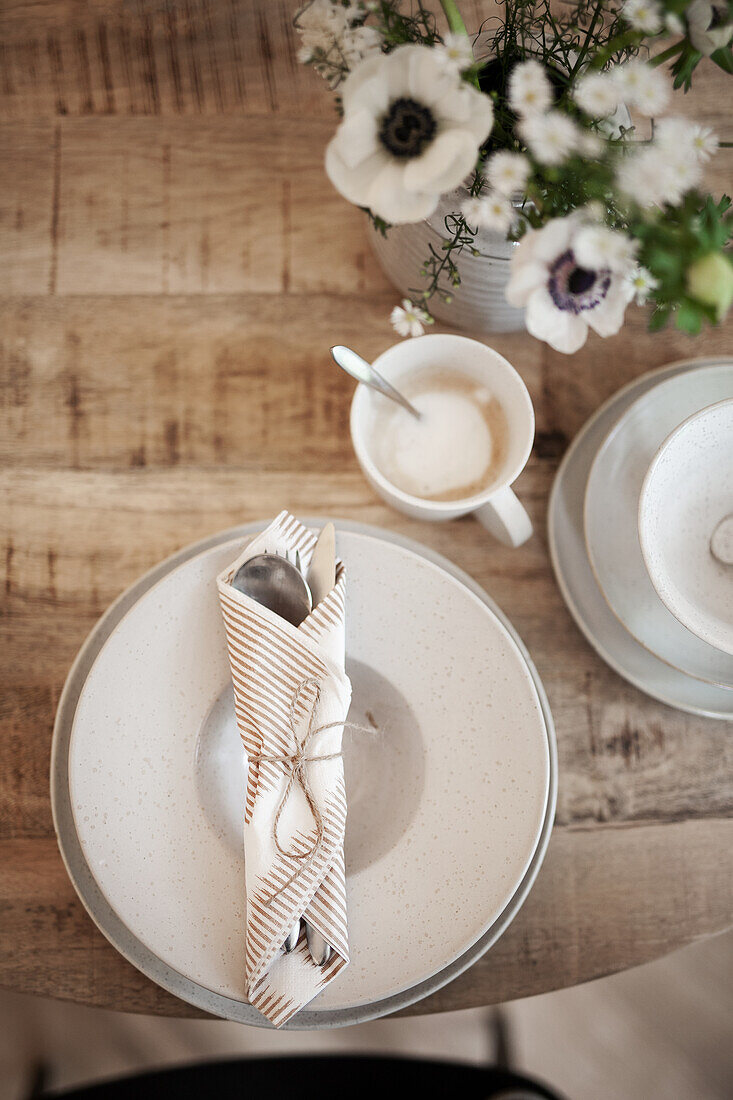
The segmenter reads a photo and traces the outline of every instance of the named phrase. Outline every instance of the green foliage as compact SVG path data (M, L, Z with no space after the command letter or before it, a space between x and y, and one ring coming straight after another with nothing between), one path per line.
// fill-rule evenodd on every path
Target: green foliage
M620 194L615 182L616 170L631 131L608 134L601 124L586 117L573 102L572 87L580 71L603 70L649 49L650 40L624 20L622 0L571 0L559 6L554 0L497 0L498 15L486 20L473 41L476 64L462 73L462 78L492 98L494 123L469 184L470 196L479 196L486 185L481 170L484 161L498 149L525 152L533 168L511 238L519 240L526 232L583 207L594 206L608 226L622 230L639 242L638 260L655 278L649 327L656 332L673 317L678 328L694 335L705 322L715 323L721 313L715 302L715 263L703 272L714 291L693 297L689 271L706 256L721 255L732 235L731 201L726 197L719 202L697 191L689 192L679 206L641 208ZM572 118L585 135L597 134L602 143L597 154L578 152L557 166L548 167L533 159L518 136L516 116L508 104L508 81L514 65L530 57L543 64L552 83L556 108ZM425 287L409 291L423 309L435 295L447 303L461 280L458 261L462 253L480 255L475 243L476 234L460 212L446 216L441 246L433 246L421 269ZM434 48L443 42L436 16L419 0L380 0L364 9L357 22L374 27L381 33L384 53L411 42ZM654 57L653 65L669 64L675 87L688 90L702 54L693 47L686 33ZM349 73L344 58L330 54L310 60L334 87ZM440 0L452 33L466 32L455 0ZM690 0L660 0L665 15L675 15L683 23ZM729 45L712 53L711 60L727 73L733 73L733 54ZM385 220L365 210L376 230L385 236L390 227ZM667 36L664 30L654 40Z
M730 45L714 51L711 55L711 60L720 68L729 75L733 74L733 52Z
M631 217L628 232L640 242L639 261L657 280L654 296L657 307L650 320L650 330L660 329L674 314L677 328L694 335L700 332L704 320L715 324L718 319L715 307L690 296L687 283L688 271L697 260L724 249L733 234L733 218L731 214L731 199L725 195L717 204L712 196L693 191L687 194L682 204L676 207L667 206L657 211L638 211Z

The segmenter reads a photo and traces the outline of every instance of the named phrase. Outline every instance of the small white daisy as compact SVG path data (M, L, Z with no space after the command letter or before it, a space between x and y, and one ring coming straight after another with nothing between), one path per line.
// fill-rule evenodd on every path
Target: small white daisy
M347 20L351 23L363 17L364 13L364 6L356 0L347 0L339 6L343 7Z
M515 211L509 199L504 195L496 191L490 191L484 195L467 201L462 208L462 212L469 225L505 233L511 229L515 219Z
M719 145L719 138L711 128L695 124L692 141L693 147L699 160L703 162L707 161L717 152Z
M692 141L694 124L687 119L673 116L658 120L654 125L654 144L659 149L667 151L673 151L692 147Z
M635 263L635 257L639 247L638 242L622 233L602 225L589 225L579 229L574 242L574 250L577 262L584 268L603 269L627 275Z
M391 312L390 317L391 324L399 335L405 337L417 337L423 335L425 330L424 325L432 323L432 319L428 313L415 305L408 299L402 299L402 306L395 306Z
M531 171L531 164L523 154L503 151L492 155L484 167L484 173L485 177L493 188L502 194L510 196L524 191Z
M671 86L669 79L662 71L636 59L631 60L614 68L612 74L620 93L620 97L627 105L635 107L644 115L651 117L662 113L670 100Z
M348 28L349 22L346 11L342 6L333 4L330 0L312 0L297 11L294 25L302 40L302 45L314 54L318 51L328 52Z
M664 200L665 180L666 169L657 149L652 146L647 146L623 156L616 172L616 180L620 189L630 199L641 207L650 207Z
M552 105L552 89L543 66L538 61L530 60L517 65L512 69L509 80L508 91L509 104L516 113L522 116L526 116L545 111Z
M652 291L656 288L658 282L647 269L641 266L637 266L628 275L626 281L629 288L633 294L636 305L644 305Z
M442 45L435 46L436 54L442 58L446 63L461 71L471 67L474 63L473 44L466 34L450 33L445 35Z
M479 224L479 220L481 216L482 206L482 199L477 196L471 196L461 204L461 212L463 216L469 224L474 226Z
M381 53L382 41L382 36L376 28L369 26L359 26L348 30L342 37L339 46L342 54L350 69L355 68L359 62L370 56Z
M619 92L616 82L609 73L588 73L578 80L573 91L573 97L578 106L588 115L593 118L603 118L613 114L619 106Z
M602 138L596 133L590 130L581 132L579 136L579 150L582 155L589 159L599 159L604 149L604 143Z
M663 23L661 6L656 0L626 0L623 6L622 13L625 20L631 25L633 29L641 32L646 35L656 35L661 31Z
M630 199L642 207L665 203L678 206L686 192L698 184L703 173L700 163L686 145L678 149L662 147L655 142L625 157L617 170L617 181L620 188Z
M533 155L540 163L551 166L559 164L579 148L580 131L572 119L559 111L554 110L542 115L530 115L521 122L519 129L521 135L528 145Z
M713 156L718 148L718 137L710 127L706 127L684 118L669 117L659 121L655 126L654 139L655 145L666 153L679 157L689 152L696 159L705 162Z
M664 201L677 206L682 200L685 194L700 183L702 176L702 170L699 160L688 155L685 150L675 154L670 153L666 159L665 169L666 168Z

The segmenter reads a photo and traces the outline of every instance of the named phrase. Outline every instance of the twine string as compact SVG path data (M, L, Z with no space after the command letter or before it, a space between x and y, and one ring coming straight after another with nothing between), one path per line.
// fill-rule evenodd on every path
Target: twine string
M352 723L337 721L315 725L316 715L321 696L321 685L317 677L310 677L301 681L296 688L291 701L289 712L289 724L294 738L294 752L287 754L276 754L258 753L249 755L249 762L259 764L265 762L283 765L288 778L272 824L272 839L279 854L286 859L295 859L297 863L291 874L266 898L262 899L262 904L268 906L312 865L323 843L325 828L322 814L309 782L307 764L328 761L342 757L341 751L324 754L306 755L311 741L320 733L329 729L341 727L356 731L374 733L371 729ZM315 825L315 835L309 847L304 850L285 849L280 842L279 827L282 815L295 786L301 789ZM305 735L301 740L298 736L296 711L302 695L310 686L316 689ZM259 733L263 744L265 740Z

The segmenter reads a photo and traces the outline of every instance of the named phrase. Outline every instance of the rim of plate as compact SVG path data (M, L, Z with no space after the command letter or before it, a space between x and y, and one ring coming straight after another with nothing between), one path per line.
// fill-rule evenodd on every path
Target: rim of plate
M599 572L588 534L589 501L587 489L601 455L633 411L647 399L656 387L652 387L643 393L625 409L605 435L590 465L583 504L583 537L590 567L600 591L611 612L633 639L649 653L675 670L702 682L733 692L733 682L729 683L696 674L676 663L672 659L657 652L634 632L616 609L607 592ZM677 371L664 380L664 384L687 374L703 371L717 372L727 369L733 371L733 358L709 363L700 361L698 366L690 369ZM653 371L639 377L638 382L658 372ZM669 368L660 368L660 372L673 368L676 364L670 364ZM689 629L677 619L682 629ZM599 414L603 411L605 405L598 409ZM625 390L620 390L616 396L621 395ZM640 506L641 491L638 498Z
M51 759L51 796L54 825L63 862L81 901L95 924L119 953L153 981L177 997L216 1016L262 1027L271 1026L249 1003L222 996L189 979L166 964L144 945L118 916L98 886L84 856L75 826L68 782L68 752L74 716L83 686L99 651L124 615L147 591L179 565L227 541L264 529L267 519L225 530L184 548L160 562L125 590L111 605L89 633L71 667L61 695L54 725ZM523 904L543 862L551 834L557 798L557 749L554 725L544 687L528 651L512 624L480 585L450 561L421 544L381 528L345 520L333 520L341 529L394 543L433 563L465 586L489 608L509 634L529 672L538 697L547 739L549 764L547 797L544 817L531 858L517 888L495 921L457 958L442 969L403 991L354 1008L326 1010L306 1009L297 1014L284 1028L295 1030L338 1027L362 1022L405 1008L431 994L464 972L501 936ZM324 517L306 517L301 521L308 526L323 525Z
M700 716L729 722L733 720L733 713L723 712L678 701L653 688L621 666L595 637L580 611L567 585L560 561L553 523L560 488L566 469L599 419L609 411L630 392L657 377L663 378L693 370L697 367L731 363L731 356L721 356L677 360L672 363L648 371L632 380L613 394L587 419L571 442L558 467L549 496L547 525L549 554L556 582L566 605L577 626L590 645L606 664L621 677L643 693L675 709ZM684 673L686 677L701 685L706 684ZM632 642L642 648L633 636L627 631ZM655 654L650 654L664 664Z
M682 621L673 607L673 600L666 586L658 583L659 579L655 580L650 564L652 553L647 526L643 519L644 511L644 503L648 498L650 485L664 456L675 441L691 424L715 410L726 407L733 407L733 396L712 403L692 413L672 430L659 446L647 470L640 494L638 509L638 519L639 537L643 558L653 585L659 597L681 625L690 631L702 640L716 648L716 643L705 636L704 629L700 624L702 617L697 622L696 626L689 626ZM728 649L723 652L733 652Z

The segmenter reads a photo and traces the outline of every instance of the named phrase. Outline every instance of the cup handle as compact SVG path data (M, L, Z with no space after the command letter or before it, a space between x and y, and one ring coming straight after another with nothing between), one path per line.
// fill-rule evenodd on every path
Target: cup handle
M511 547L518 547L529 539L533 531L532 523L527 512L511 488L505 487L496 492L485 504L475 510L474 515L484 527L502 543Z

